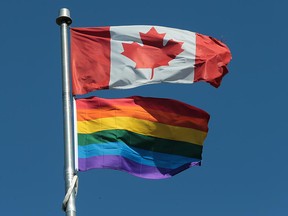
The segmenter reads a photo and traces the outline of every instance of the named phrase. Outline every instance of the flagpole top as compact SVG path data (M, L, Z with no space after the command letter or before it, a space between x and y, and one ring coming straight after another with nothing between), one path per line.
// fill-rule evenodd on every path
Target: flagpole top
M56 18L56 23L59 25L63 24L61 23L65 23L69 26L72 22L72 20L70 16L70 12L69 9L65 8L61 8L59 12L59 15L57 19Z

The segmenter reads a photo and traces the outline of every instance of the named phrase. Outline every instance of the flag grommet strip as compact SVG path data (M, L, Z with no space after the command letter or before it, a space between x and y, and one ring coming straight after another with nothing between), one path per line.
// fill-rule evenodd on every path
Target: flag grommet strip
M75 189L75 196L77 195L78 187L78 176L76 175L74 175L70 186L66 193L66 194L62 203L62 210L65 211L66 211L67 204L70 197L72 193L73 189Z

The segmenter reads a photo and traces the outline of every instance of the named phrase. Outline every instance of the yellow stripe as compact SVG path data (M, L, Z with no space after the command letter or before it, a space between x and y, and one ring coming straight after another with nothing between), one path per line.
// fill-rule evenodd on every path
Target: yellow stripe
M122 129L144 135L173 140L182 141L200 145L202 145L206 137L207 133L199 130L189 128L174 126L158 123L148 121L129 117L113 117L109 118L102 118L94 120L86 121L77 121L78 127L78 133L84 134L88 134L104 130Z

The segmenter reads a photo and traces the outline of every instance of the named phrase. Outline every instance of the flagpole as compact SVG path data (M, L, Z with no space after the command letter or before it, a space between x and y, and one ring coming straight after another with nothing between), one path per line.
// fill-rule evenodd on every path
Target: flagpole
M73 133L72 110L72 95L70 89L70 68L68 42L68 30L69 26L72 22L69 9L63 8L60 10L58 18L57 17L56 22L60 27L61 31L61 35L62 75L62 90L63 104L64 136L65 156L64 163L65 185L65 190L66 192L73 187L72 182L75 175L75 171L73 139ZM69 199L69 196L66 205L65 203L64 209L67 216L76 216L75 195L75 189L76 188L72 188L72 192Z

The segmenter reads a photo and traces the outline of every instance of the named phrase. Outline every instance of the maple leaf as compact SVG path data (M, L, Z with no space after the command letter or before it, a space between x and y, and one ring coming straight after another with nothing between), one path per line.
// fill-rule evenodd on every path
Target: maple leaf
M178 55L185 50L181 49L183 42L178 42L171 39L167 42L165 46L163 44L163 40L166 33L159 34L153 26L147 33L140 32L140 35L143 45L138 44L137 42L130 43L122 43L124 51L121 54L133 60L136 64L136 68L151 68L152 70L150 79L153 79L154 73L154 69L161 66L168 66L170 61L176 58L177 54Z

